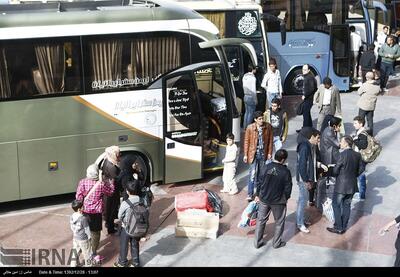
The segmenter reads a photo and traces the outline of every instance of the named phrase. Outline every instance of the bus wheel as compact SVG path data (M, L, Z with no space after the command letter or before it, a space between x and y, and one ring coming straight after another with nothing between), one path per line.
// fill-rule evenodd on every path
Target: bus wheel
M298 68L294 70L290 72L290 73L286 79L284 89L285 94L290 95L299 95L303 94L303 81L302 68Z
M139 168L143 171L143 175L145 179L146 184L149 180L149 168L146 161L144 159L140 154L129 152L125 152L127 153L122 153L122 156L120 162L120 168L122 172L125 172L129 174L132 174L132 164L137 163Z

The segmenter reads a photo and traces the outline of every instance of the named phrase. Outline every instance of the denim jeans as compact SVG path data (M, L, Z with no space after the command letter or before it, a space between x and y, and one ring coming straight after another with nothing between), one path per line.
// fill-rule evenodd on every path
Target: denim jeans
M297 182L297 183L299 187L299 196L297 205L296 218L296 222L298 227L300 227L305 224L304 223L305 208L307 204L309 196L309 193L304 182L300 181Z
M313 127L311 113L311 109L313 104L312 100L306 100L305 102L304 100L303 111L303 127Z
M381 63L380 72L381 73L380 80L380 87L383 88L381 89L386 88L387 82L390 75L393 74L393 64L390 64L382 61Z
M120 252L119 256L118 261L119 264L125 266L129 263L127 258L129 245L130 244L132 260L132 264L134 265L138 265L140 264L139 259L139 241L140 239L133 238L129 236L128 235L125 230L125 228L121 228L120 241Z
M246 129L249 124L253 123L253 116L256 109L256 103L253 101L246 101L247 99L246 95L245 97L245 107L244 124L244 129Z
M280 138L280 136L274 136L273 139L274 149L274 153L277 153L275 152L282 148L282 142Z
M350 215L351 207L351 203L353 196L353 194L342 194L335 192L334 191L332 202L332 206L333 208L335 221L334 226L335 229L340 231L348 229L347 228L347 227Z
M365 199L366 187L366 177L365 173L362 173L362 174L358 176L358 183L360 199Z
M268 106L270 109L272 102L272 100L275 98L279 98L279 93L275 92L267 92L267 97L268 105L270 106Z
M263 159L259 159L255 158L252 164L250 165L249 172L248 192L247 192L249 197L253 197L254 191L254 189L257 185L258 181L259 173L262 167L265 163L265 160Z
M367 111L360 109L359 110L359 116L361 116L365 121L365 117L367 118L368 128L370 129L370 133L373 137L373 123L374 111Z

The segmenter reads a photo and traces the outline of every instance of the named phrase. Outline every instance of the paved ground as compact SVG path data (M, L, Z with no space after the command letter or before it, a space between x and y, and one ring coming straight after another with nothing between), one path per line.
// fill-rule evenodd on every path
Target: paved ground
M400 78L396 76L391 82L392 87L386 95L379 97L374 119L377 138L383 143L383 151L376 161L367 168L367 198L365 202L353 202L349 230L342 236L330 233L324 229L331 224L312 207L307 210L311 221L310 234L297 233L295 226L295 213L298 190L294 180L292 197L289 201L284 238L288 242L285 248L273 249L270 241L273 235L273 221L268 223L265 236L267 245L259 249L253 248L254 228L240 229L236 227L241 214L247 203L245 199L246 193L247 167L241 163L238 170L240 193L234 196L222 195L225 216L221 218L218 239L200 239L176 238L174 234L174 226L176 219L174 208L174 195L180 192L189 191L200 182L189 182L177 185L164 185L155 187L156 198L152 206L151 221L151 228L148 241L141 243L141 261L144 266L234 266L269 266L290 267L294 266L339 267L344 266L367 267L375 266L382 267L393 265L395 252L394 243L397 234L394 230L382 237L377 234L381 226L399 214L400 208L400 174L398 157L400 153L397 144L400 140L400 122L398 118L400 88L396 85ZM72 238L68 218L71 213L69 203L19 211L4 212L0 214L0 242L3 248L46 249L70 250ZM106 256L103 266L112 266L118 255L118 236L108 236L103 232L101 241L100 254ZM352 132L352 119L357 113L356 102L358 98L356 92L341 94L346 132ZM294 176L295 148L295 131L302 123L302 117L295 117L290 120L289 137L285 147L289 152L289 166ZM221 177L214 175L201 182L204 187L217 191L222 187ZM288 103L296 101L287 98ZM312 117L316 118L315 108ZM55 265L63 265L56 261Z

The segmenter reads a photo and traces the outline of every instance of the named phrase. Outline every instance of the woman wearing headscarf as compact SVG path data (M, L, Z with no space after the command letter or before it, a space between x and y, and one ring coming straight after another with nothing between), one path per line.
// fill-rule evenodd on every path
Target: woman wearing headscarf
M118 146L110 146L105 149L105 158L99 166L102 172L102 177L105 182L109 182L115 186L115 189L113 194L109 196L105 196L105 209L104 214L105 224L109 235L117 232L116 227L113 221L118 218L118 210L120 199L120 195L121 187L120 182L117 182L116 179L120 173L119 161L120 159L120 150Z
M114 187L113 183L106 182L99 180L99 172L97 164L91 164L87 169L86 178L82 179L78 184L76 195L77 200L83 201L83 213L88 216L89 222L89 227L91 234L91 240L92 248L94 255L96 255L98 246L99 244L102 227L103 197L104 196L111 196L114 191Z

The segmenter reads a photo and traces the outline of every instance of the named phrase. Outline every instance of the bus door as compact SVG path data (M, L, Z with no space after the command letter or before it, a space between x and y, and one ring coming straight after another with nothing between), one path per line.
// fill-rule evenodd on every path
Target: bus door
M201 130L201 113L200 104L194 78L192 71L178 71L167 76L163 81L163 98L164 152L165 158L164 167L164 182L168 183L184 181L202 178L202 159L203 137Z
M349 29L348 25L331 25L330 44L330 56L328 76L332 79L333 84L334 84L342 91L349 90L350 61L350 55L349 51L350 47L350 38Z

